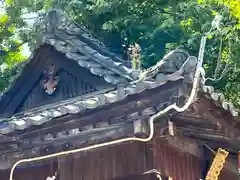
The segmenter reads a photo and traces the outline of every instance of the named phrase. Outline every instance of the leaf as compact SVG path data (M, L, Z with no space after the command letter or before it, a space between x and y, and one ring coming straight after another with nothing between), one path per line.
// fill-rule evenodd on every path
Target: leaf
M209 36L206 38L211 39L214 37L212 35L207 35Z
M7 22L9 17L7 16L9 15L3 14L0 16L0 22L1 24L5 24Z
M111 31L113 29L113 25L112 21L108 21L110 22L107 22L102 25L102 29L105 30Z
M13 0L5 0L5 2L7 5L11 5L13 2Z

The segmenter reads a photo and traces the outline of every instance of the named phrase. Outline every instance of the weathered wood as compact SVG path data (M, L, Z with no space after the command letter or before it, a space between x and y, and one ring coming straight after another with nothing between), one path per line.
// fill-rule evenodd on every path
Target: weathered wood
M39 78L40 74L40 71L32 66L28 64L29 65L26 65L23 71L24 72L22 75L21 80L15 82L14 88L8 91L8 95L6 96L1 100L0 109L1 116L9 116L13 114L21 102L23 98L25 98L27 94L34 85L35 81ZM36 55L37 63L36 62L35 66L43 66L44 62L45 61L38 61L39 58L40 60L40 54L44 60L45 57L46 59L49 50L46 52L42 54L43 50L44 49L39 49L36 51ZM31 76L28 75L32 74L31 75Z
M196 112L190 112L190 114L194 113L196 115L200 117L204 117L204 119L209 119L207 120L215 123L217 122L222 126L226 128L229 132L237 134L240 136L239 130L240 128L240 121L239 117L234 118L231 114L230 112L226 111L221 107L219 106L211 99L206 98L206 94L204 93L199 93L199 98L197 102L195 102L195 105L196 107L194 111Z
M84 113L80 113L80 115L70 115L63 117L58 118L37 128L36 130L31 130L31 128L25 131L21 132L16 132L11 134L18 137L21 139L29 138L43 135L49 133L54 133L73 129L77 127L80 128L88 125L106 121L113 119L113 120L124 115L128 115L134 112L137 112L153 106L159 105L160 103L164 103L169 102L170 97L178 90L178 85L182 82L178 81L180 82L170 83L166 86L162 86L158 88L145 91L139 94L132 95L127 98L115 103L91 110L89 110ZM164 91L164 88L168 88L168 91Z
M21 180L31 179L38 180L44 180L48 176L52 176L56 171L59 175L57 178L73 180L82 180L87 179L91 180L96 178L100 180L109 179L125 178L129 177L133 178L134 175L142 175L143 173L153 169L157 170L164 175L167 176L171 175L175 179L192 180L201 178L201 160L187 153L179 151L169 146L167 142L162 139L155 137L154 140L147 143L131 142L120 144L113 146L75 154L37 162L22 164L19 166L14 174L14 179ZM0 173L1 180L8 180L9 176ZM155 173L151 174L156 177Z
M86 146L95 143L99 143L118 138L129 136L134 136L133 123L134 119L130 120L127 117L124 121L116 122L115 120L123 115L126 117L131 116L132 113L137 113L141 114L141 111L154 106L157 106L162 103L165 104L171 102L171 97L177 93L182 81L178 81L173 83L170 83L164 86L142 92L138 94L132 95L118 102L106 105L96 109L86 111L76 115L69 115L62 117L40 126L31 128L24 131L12 132L11 136L16 137L17 143L13 142L3 148L1 154L7 153L8 157L21 155L21 158L33 156L33 149L39 149L36 153L39 155L43 153L45 147L51 148L46 153L52 152L61 151L65 143L68 143L69 148L80 146ZM77 128L81 131L78 135L73 135L58 137L58 133L59 133L72 130ZM99 123L106 123L110 122L109 128L105 129L100 126ZM91 131L87 131L86 129L89 125L93 126ZM50 139L44 140L47 134L51 133ZM96 128L102 128L102 130L93 130ZM163 90L168 87L168 92ZM121 126L120 127L121 123L125 125ZM89 141L86 139L92 139Z
M44 141L38 140L23 144L20 144L18 148L6 150L5 151L0 153L0 156L4 154L7 159L12 162L17 160L16 158L12 158L19 154L23 155L19 158L21 159L30 157L35 156L39 156L57 152L67 150L74 148L80 147L93 144L97 144L102 142L116 140L114 139L122 138L135 135L134 134L134 132L133 123L129 123L125 124L121 124L114 126L116 127L103 128L99 128L91 131L79 133L79 134L65 136L61 137L57 137L53 139ZM34 152L34 149L38 150L36 151L38 152Z
M130 136L134 136L133 122L129 121L123 122L117 122L117 124L112 124L108 127L102 128L96 123L105 122L109 122L105 120L107 119L116 118L123 114L126 116L136 111L139 112L141 108L143 110L155 104L160 102L158 98L160 95L167 98L164 100L169 100L165 94L167 93L172 94L172 92L170 91L164 93L160 93L156 90L154 90L156 94L155 95L152 93L152 99L146 94L144 96L140 94L134 98L130 96L129 99L122 100L118 105L111 104L107 107L104 107L96 112L92 111L86 113L79 121L79 116L68 116L72 119L63 123L59 123L55 126L50 127L46 129L41 129L28 133L18 135L20 142L16 144L14 143L6 149L3 149L2 153L9 154L8 156L24 152L24 157L31 156L33 148L41 149L45 147L52 147L52 151L61 151L63 144L67 142L73 147L85 145L89 145L92 143L88 139L94 140L95 143L103 142L104 141L119 137ZM102 129L93 129L89 131L85 129L79 129L83 131L78 134L60 137L56 133L78 128L80 124L81 125L89 126L94 122L96 126ZM45 138L48 133L50 133L54 136L48 140L41 140L41 138ZM96 121L96 118L101 118L102 116L102 121ZM121 128L120 123L125 124ZM151 93L147 91L143 93ZM173 88L173 93L176 89ZM139 96L144 99L138 98ZM136 103L140 101L142 103ZM84 123L80 123L84 120ZM35 140L36 136L38 138ZM123 109L123 111L119 110ZM76 119L72 118L76 117ZM111 133L111 129L113 128Z
M227 133L223 130L219 131L215 131L214 129L210 129L209 127L209 129L197 127L193 127L187 126L189 127L182 127L176 128L180 131L185 133L185 132L190 134L203 135L208 136L214 140L214 138L222 138L226 137L227 139L229 138L229 134Z
M1 100L0 107L0 114L5 117L8 117L16 113L47 104L64 100L87 93L105 88L113 87L114 86L108 83L102 78L98 76L94 75L88 70L79 66L76 61L71 60L67 58L64 54L58 52L52 47L48 45L44 45L37 50L34 55L32 61L27 64L24 68L23 72L18 78L16 82L13 86L8 92L6 96ZM43 74L45 67L51 65L55 66L57 75L59 79L56 90L53 95L50 96L44 92L43 85Z
M218 123L219 122L214 123L210 121L207 119L200 117L192 116L181 114L176 114L175 116L171 117L171 119L174 123L175 124L181 126L192 126L204 128L208 128L217 130L221 128L220 127Z
M148 136L149 132L150 128L149 130L149 124L143 119L141 118L133 122L134 124L134 132L135 136L140 137L144 137Z
M212 133L197 131L191 130L187 129L189 130L183 130L181 131L182 135L197 139L199 139L203 141L208 141L210 147L215 147L221 148L219 147L231 149L232 151L237 152L240 148L240 140L236 138L232 139L232 138L223 133Z
M237 152L240 148L240 136L239 136L235 134L230 134L223 129L216 131L215 128L210 128L212 127L207 128L203 127L199 124L199 126L195 126L179 124L174 124L176 129L176 132L175 136L184 136L196 139L197 140L198 138L203 141L208 141L211 147L211 143L215 148L217 143L218 147L227 147L233 151ZM156 128L155 126L156 131L155 135L158 136L167 135L165 136L169 135L168 130L168 126L166 123L161 125L156 124Z
M20 147L24 149L38 147L42 147L52 145L57 146L66 142L73 143L71 142L79 141L79 143L89 141L94 141L94 138L97 142L98 141L105 138L103 137L108 137L109 135L107 134L112 134L112 137L116 136L116 134L121 134L121 132L123 132L127 134L133 134L133 124L131 123L124 123L120 124L99 128L96 128L74 134L65 135L61 136L60 135L54 138L48 140L40 141L39 140L35 141L33 140L32 142L25 144L21 144Z

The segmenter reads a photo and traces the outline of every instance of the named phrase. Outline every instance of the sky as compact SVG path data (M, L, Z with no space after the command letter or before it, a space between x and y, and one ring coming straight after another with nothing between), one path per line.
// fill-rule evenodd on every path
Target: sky
M29 26L32 26L34 23L34 19L31 19L37 16L37 14L35 13L28 13L30 14L25 14L27 15L23 16L23 19L25 17L30 18L25 21L27 22ZM31 53L29 47L27 43L23 45L23 52L22 50L23 55L29 57Z
M31 53L29 47L27 43L23 45L23 52L22 50L23 55L29 57ZM32 20L26 20L26 21L29 25L33 25L34 21L34 20L31 19L33 17L37 15L34 13L30 13L25 15L28 19L29 18ZM0 0L0 13L5 11L4 10L2 7L4 0Z
M31 53L29 49L28 44L27 43L23 45L23 49L22 54L25 56L29 57Z

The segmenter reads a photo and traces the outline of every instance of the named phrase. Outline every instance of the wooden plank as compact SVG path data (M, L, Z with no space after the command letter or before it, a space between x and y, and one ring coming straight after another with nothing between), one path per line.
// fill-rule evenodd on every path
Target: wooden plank
M229 111L225 111L221 106L217 106L215 102L211 99L206 98L206 94L204 93L199 93L199 101L196 105L197 109L197 113L199 116L203 116L209 120L209 121L221 123L220 124L223 126L228 129L229 132L234 133L240 135L239 131L240 127L240 118L238 117L233 117Z
M78 143L82 142L86 142L90 140L90 141L95 139L99 141L99 140L103 139L109 135L107 134L111 134L113 138L116 134L121 134L121 132L123 132L127 134L133 134L133 124L131 123L123 123L121 124L117 124L117 125L100 128L96 128L91 130L79 132L78 134L68 135L60 137L56 137L52 139L48 140L40 141L33 141L30 143L20 144L20 148L25 149L37 147L41 147L53 145L56 146L66 143L66 142L71 143L75 141L78 141Z
M209 142L209 147L218 147L218 148L222 147L227 149L231 149L231 151L238 152L238 151L240 148L240 142L237 138L234 140L226 136L220 134L216 135L209 134L205 133L193 132L189 131L189 132L186 131L181 133L182 135L187 136L191 138L193 138L197 140L200 140L204 142Z
M22 154L24 155L20 157L20 159L24 158L31 157L33 156L32 152L33 149L38 149L38 152L34 156L46 155L47 154L62 151L65 144L68 144L70 148L75 148L79 147L88 146L92 144L96 144L107 141L113 140L130 136L134 136L133 127L133 123L130 123L126 124L117 125L113 128L114 127L108 128L102 128L97 130L86 132L81 133L77 135L72 136L68 136L60 138L56 138L52 140L46 141L41 142L41 141L35 142L31 144L22 144L19 148L11 150L11 149L4 152L4 154L7 158L8 160L12 161L16 161L16 159L12 160L14 159L11 158L18 154ZM45 148L49 148L48 152Z
M19 152L26 151L28 155L32 153L31 150L35 147L41 147L51 145L53 145L54 149L61 149L62 144L65 142L72 142L73 144L88 145L91 143L82 141L90 138L91 140L94 136L99 137L93 131L87 132L83 132L81 138L77 136L67 137L58 141L57 139L48 142L44 142L39 141L32 144L27 142L34 141L34 138L39 138L43 137L49 133L56 134L56 133L81 127L89 125L93 125L99 122L107 122L112 119L120 117L124 114L126 116L134 112L138 112L146 108L151 107L155 104L156 106L161 102L163 103L169 100L169 96L173 94L173 92L178 91L178 86L173 82L169 91L163 91L164 87L154 89L143 92L137 95L133 95L121 101L101 107L102 108L92 110L79 115L73 115L65 117L62 117L64 122L59 121L51 126L45 126L41 129L36 129L32 131L28 131L22 134L15 134L17 138L18 142L18 146L14 147L15 143L14 142L7 148L2 149L2 153L15 153ZM106 128L106 132L102 132L102 137L97 143L101 141L111 139L113 135L109 137L108 134L109 131ZM127 135L133 136L133 126L130 132L127 127L124 127L122 137ZM126 125L131 122L126 123L125 121L121 123L123 123ZM115 133L116 137L121 134ZM140 105L136 102L141 102ZM23 141L27 143L22 144ZM80 139L83 139L81 142Z

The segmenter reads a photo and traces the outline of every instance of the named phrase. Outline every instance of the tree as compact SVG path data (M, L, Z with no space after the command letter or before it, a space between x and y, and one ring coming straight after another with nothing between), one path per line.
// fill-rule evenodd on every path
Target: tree
M10 83L10 77L15 74L15 65L18 63L22 62L27 57L25 57L21 54L22 48L22 42L18 41L16 35L15 37L16 30L15 25L11 20L5 11L0 12L0 92L6 90L7 87Z
M240 108L240 61L240 7L239 0L200 0L196 1L188 0L70 0L46 0L42 1L30 0L23 0L15 1L9 0L6 11L16 29L20 29L19 33L22 40L30 42L30 46L34 46L34 42L41 30L41 23L43 22L45 13L51 8L58 8L64 11L77 22L88 28L94 34L101 38L110 48L119 53L126 52L128 45L138 43L141 47L141 52L142 66L146 68L154 64L166 53L170 50L177 47L182 47L188 50L192 55L198 55L200 40L201 36L210 29L212 20L216 14L220 14L223 18L221 28L221 33L215 30L208 38L204 66L207 71L207 76L215 78L220 77L222 72L228 72L223 74L223 78L217 81L208 81L207 83L213 85L220 91L224 93L229 100ZM36 13L34 26L26 28L26 24L24 22L23 13ZM219 46L222 41L222 48L219 52ZM219 55L222 59L217 59ZM225 68L226 63L228 64Z

